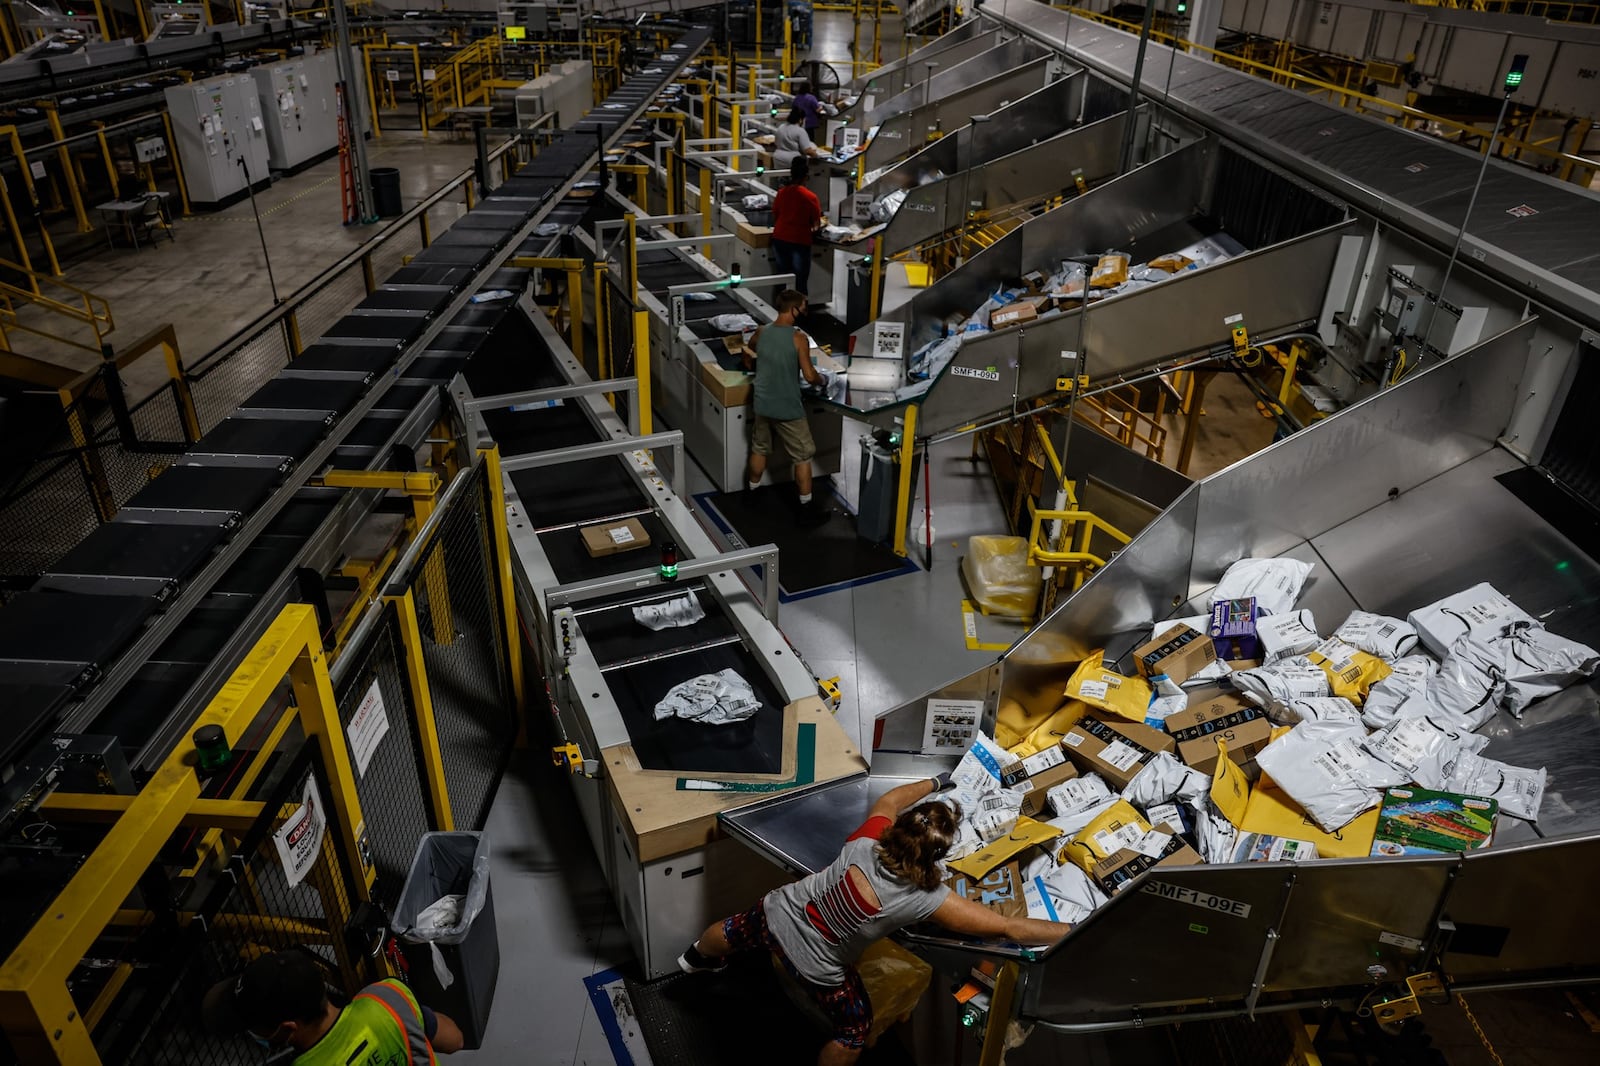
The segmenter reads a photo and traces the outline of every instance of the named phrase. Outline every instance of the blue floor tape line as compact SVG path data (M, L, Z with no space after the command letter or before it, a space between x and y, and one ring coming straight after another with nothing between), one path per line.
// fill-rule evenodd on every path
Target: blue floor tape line
M585 978L584 982L598 1019L610 1047L617 1066L634 1066L634 1061L625 1044L609 991L609 986L621 984L623 977L617 969L609 969Z

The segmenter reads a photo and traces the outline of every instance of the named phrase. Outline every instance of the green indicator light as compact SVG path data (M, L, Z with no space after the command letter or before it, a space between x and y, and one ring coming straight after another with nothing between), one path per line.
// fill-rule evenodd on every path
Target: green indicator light
M1505 76L1504 87L1507 94L1514 92L1522 84L1529 57L1525 54L1518 54L1513 56L1510 67Z
M678 549L675 543L668 542L662 545L660 556L659 574L662 580L676 580L679 574L678 555Z
M1556 564L1555 569L1558 571L1564 571L1570 568L1570 561L1564 560Z

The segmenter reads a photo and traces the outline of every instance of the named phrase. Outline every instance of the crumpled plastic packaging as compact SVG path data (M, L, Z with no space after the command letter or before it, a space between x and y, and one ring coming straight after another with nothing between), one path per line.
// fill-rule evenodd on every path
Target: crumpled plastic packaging
M1143 723L1157 729L1165 729L1165 720L1171 715L1180 712L1187 708L1189 698L1181 686L1165 675L1156 675L1148 678L1154 693L1146 712Z
M1513 622L1505 627L1501 635L1486 642L1465 636L1452 648L1452 656L1467 660L1488 674L1503 681L1504 688L1499 702L1518 718L1531 702L1593 675L1600 666L1600 653L1583 644L1560 636L1535 623Z
M845 402L848 392L849 382L846 372L838 372L825 367L819 366L815 368L823 381L822 393L829 401L840 403Z
M1053 868L1037 873L1024 881L1025 897L1031 884L1047 897L1054 916L1050 920L1074 924L1081 922L1107 901L1107 897L1084 871L1069 863L1056 865L1052 859ZM1030 907L1030 917L1034 916Z
M480 304L494 302L515 297L516 293L506 289L496 289L479 292L470 297L468 302L472 304Z
M1409 776L1412 782L1426 789L1443 790L1462 755L1476 755L1490 742L1487 737L1424 716L1399 719L1365 739L1364 744L1367 751Z
M467 894L451 894L443 896L417 913L413 926L403 931L396 930L407 943L429 943L434 975L441 987L448 989L456 980L439 949L440 945L458 945L464 942L471 930L472 925L484 908L488 897L490 857L486 848L475 857Z
M710 725L732 724L750 718L762 706L752 687L730 668L713 674L700 675L674 686L654 708L654 717L657 721L676 716L685 720Z
M992 787L958 786L935 795L931 801L959 806L961 815L955 841L947 854L946 859L958 859L978 851L987 844L1008 834L1015 826L1020 815L1023 793L1002 787L996 781Z
M690 626L704 619L706 614L693 589L682 595L663 601L635 606L632 610L633 616L638 623L653 631Z
M1293 656L1263 667L1235 671L1228 676L1232 687L1254 703L1273 714L1287 715L1286 705L1296 699L1318 698L1331 696L1331 689L1327 673L1303 656Z
M1158 752L1129 782L1120 796L1139 809L1144 810L1176 799L1190 804L1198 797L1209 793L1210 781L1205 775L1185 765L1170 753Z
M1294 727L1288 734L1264 747L1256 756L1259 767L1326 832L1335 833L1352 819L1379 804L1381 789L1407 783L1406 775L1368 753L1362 746L1367 731L1359 722L1305 722Z
M1430 656L1418 654L1401 658L1391 663L1391 675L1374 684L1361 708L1362 721L1372 729L1382 728L1395 720L1402 705L1412 696L1421 696L1428 681L1438 671L1438 665Z
M1334 636L1353 647L1391 662L1408 655L1417 648L1418 638L1415 629L1405 620L1354 610L1335 632Z
M560 233L563 227L560 224L552 222L546 222L535 227L534 236L549 238Z
M1190 805L1194 813L1194 835L1198 852L1206 863L1210 864L1231 862L1239 831L1220 811L1207 793L1192 801Z
M1315 649L1322 641L1315 628L1315 623L1311 610L1301 610L1261 616L1257 619L1256 630L1263 652L1263 661L1269 664L1292 656L1303 655Z
M1210 597L1212 603L1224 600L1254 598L1261 614L1279 614L1293 610L1314 564L1286 558L1248 558L1239 560L1230 566L1218 582Z
M1354 703L1343 697L1330 697L1299 698L1277 706L1269 715L1278 724L1295 725L1302 721L1341 722L1361 722L1361 713Z
M682 298L687 302L694 303L708 303L715 302L717 298L716 294L708 292L691 292L682 294Z
M1447 791L1498 800L1501 812L1530 821L1537 820L1547 780L1547 770L1542 767L1537 770L1513 766L1474 754L1466 754L1457 761L1445 787Z
M757 328L757 323L751 315L742 314L726 314L713 316L710 320L711 325L721 333L728 334L737 332L742 333Z
M889 222L899 210L909 191L905 189L899 189L886 194L873 201L869 209L869 216L874 222L883 223Z
M771 197L763 192L744 196L741 201L742 207L747 210L763 210L771 207Z
M937 377L955 357L959 351L962 343L962 335L958 333L923 346L914 354L910 368L913 377L926 378Z

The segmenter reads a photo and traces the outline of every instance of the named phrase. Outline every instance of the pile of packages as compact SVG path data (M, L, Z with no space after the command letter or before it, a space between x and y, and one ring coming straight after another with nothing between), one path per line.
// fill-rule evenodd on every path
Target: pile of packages
M1488 584L1481 584L1414 610L1405 620L1354 611L1325 637L1311 611L1296 607L1312 565L1288 559L1245 559L1231 566L1213 591L1208 614L1158 623L1125 672L1110 668L1099 651L1078 663L1053 711L1002 701L993 738L980 735L954 773L954 787L934 798L962 807L961 837L947 860L955 890L1006 913L1075 923L1152 866L1459 853L1490 844L1498 816L1537 820L1546 782L1546 769L1512 766L1481 754L1491 739L1480 731L1502 712L1520 718L1534 701L1597 674L1600 652L1551 632Z
M973 335L1024 324L1052 312L1073 310L1083 302L1086 284L1089 303L1151 286L1192 270L1218 263L1244 252L1243 246L1222 234L1194 243L1179 251L1151 258L1147 263L1133 264L1128 253L1112 252L1099 256L1092 268L1085 263L1061 261L1056 270L1048 274L1041 270L1024 275L1019 284L999 287L981 306L967 316L953 315L939 325L938 336L912 353L908 369L909 384L900 390L896 399L909 399L926 391L925 382L937 378L959 351L964 340Z

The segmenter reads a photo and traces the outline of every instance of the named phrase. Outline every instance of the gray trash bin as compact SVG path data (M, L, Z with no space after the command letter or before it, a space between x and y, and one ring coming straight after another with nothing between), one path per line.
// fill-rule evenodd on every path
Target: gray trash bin
M489 843L484 834L476 832L431 832L423 835L390 922L407 964L409 985L420 1003L447 1015L461 1027L467 1049L480 1048L485 1033L497 982L500 956L488 867ZM465 894L467 915L461 925L442 934L436 942L418 942L413 933L419 914L443 896ZM436 971L435 952L452 979L447 988ZM481 907L474 916L470 913L481 897Z
M859 537L875 543L887 543L893 539L896 501L898 492L900 458L899 449L880 442L869 434L861 437L861 458L859 480L857 531ZM914 456L911 493L914 500L920 470Z
M380 167L371 169L370 173L374 205L374 209L381 218L397 217L404 212L401 190L400 173L397 168Z

